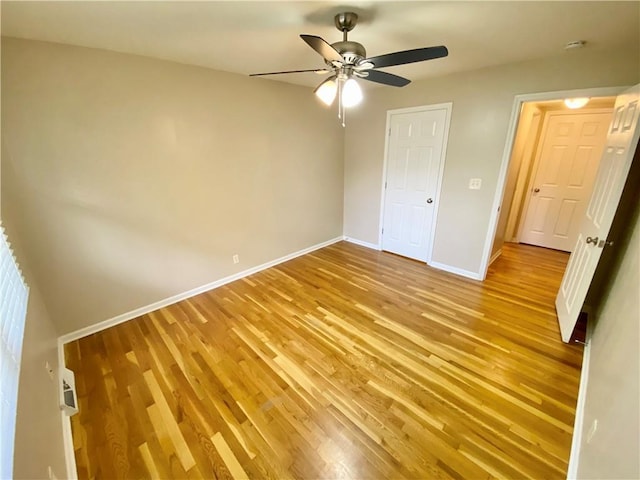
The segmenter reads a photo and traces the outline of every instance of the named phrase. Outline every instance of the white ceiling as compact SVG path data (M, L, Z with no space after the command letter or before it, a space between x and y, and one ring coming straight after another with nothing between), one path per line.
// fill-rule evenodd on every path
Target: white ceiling
M386 69L391 72L414 80L427 77L536 58L577 54L563 49L566 43L575 40L587 40L586 48L600 50L621 47L640 48L640 2L537 2L433 1L387 2L241 1L128 1L88 1L46 2L1 1L1 26L3 35L99 48L169 60L243 74L294 69L319 68L324 66L322 59L299 38L300 33L319 35L331 43L342 38L333 25L333 15L343 11L356 11L362 19L348 37L363 44L371 56L407 49L444 44L451 52L447 58ZM279 75L270 79L312 86L321 80L313 73Z

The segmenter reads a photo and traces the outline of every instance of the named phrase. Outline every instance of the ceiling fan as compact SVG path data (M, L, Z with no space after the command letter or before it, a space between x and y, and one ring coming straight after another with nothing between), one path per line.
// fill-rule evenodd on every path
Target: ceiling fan
M446 46L435 46L395 52L367 58L364 46L360 43L348 40L348 33L357 25L358 15L353 12L344 12L336 15L334 19L336 28L343 33L343 40L330 44L318 36L304 34L300 36L309 46L322 56L327 66L327 68L284 71L252 74L249 76L258 76L313 72L319 74L332 74L313 91L326 105L331 105L337 95L338 98L338 115L344 127L345 121L345 108L357 105L362 99L362 92L358 83L354 80L357 78L395 87L403 87L410 83L408 79L376 69L446 57L448 53Z

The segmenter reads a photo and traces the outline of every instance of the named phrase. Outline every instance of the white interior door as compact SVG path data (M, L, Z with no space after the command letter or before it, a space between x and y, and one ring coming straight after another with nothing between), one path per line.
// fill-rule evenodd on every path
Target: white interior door
M640 131L638 120L640 109L640 83L619 96L616 101L603 155L598 172L590 202L583 220L556 299L556 308L563 341L568 342L571 336L606 241L638 143Z
M437 197L448 124L449 107L436 108L425 107L426 110L392 113L389 120L389 136L387 146L387 164L383 214L382 249L397 254L426 262L429 258L432 244L432 229L438 199Z
M611 119L611 112L591 113L548 112L545 117L542 138L536 161L537 167L519 242L566 251L572 251L592 190Z

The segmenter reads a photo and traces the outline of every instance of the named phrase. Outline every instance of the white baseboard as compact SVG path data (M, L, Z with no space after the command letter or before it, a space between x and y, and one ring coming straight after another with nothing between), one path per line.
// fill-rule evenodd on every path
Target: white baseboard
M205 285L190 290L133 310L95 324L69 333L61 336L60 340L63 345L122 323L196 295L216 288L266 269L295 258L343 240L343 235L284 256L279 258L209 283Z
M582 436L588 377L589 371L590 355L591 341L593 330L594 319L592 318L588 322L584 348L583 353L583 358L578 395L574 425L571 449L567 475L567 480L573 480L577 479L579 459Z
M59 337L58 342L58 350L59 372L65 366L64 351L64 345L70 342L98 332L177 302L216 288L287 261L343 240L341 236L298 251L260 265L171 297L117 316ZM61 411L62 419L63 439L67 472L66 478L73 480L78 480L70 417Z
M351 237L345 236L344 235L344 240L351 243L368 248L380 251L381 249L380 245L378 244L371 243L356 239Z
M474 272L447 265L432 261L427 264L434 268L465 277L475 280L481 281L482 279L481 275L477 272Z
M502 253L502 249L500 249L490 258L489 265L489 266L496 260L500 257Z

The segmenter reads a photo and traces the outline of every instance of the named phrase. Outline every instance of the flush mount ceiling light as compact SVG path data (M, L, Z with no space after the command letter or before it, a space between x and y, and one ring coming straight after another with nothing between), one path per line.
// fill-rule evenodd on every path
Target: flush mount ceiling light
M337 96L338 100L338 116L345 127L345 109L353 107L360 103L363 97L361 88L357 81L361 79L390 86L402 87L410 83L408 79L382 71L376 69L440 58L448 56L448 49L444 46L428 47L390 53L374 57L367 58L364 46L360 43L348 40L347 35L356 25L359 16L351 11L335 15L334 21L336 28L343 33L343 40L330 44L320 37L304 34L300 36L308 45L323 57L326 67L319 69L295 70L253 74L249 76L256 76L312 72L319 74L333 74L314 90L314 94L326 105L331 105Z
M564 102L567 107L571 109L578 109L583 107L589 102L590 98L586 97L580 97L578 98L568 98L564 99Z

